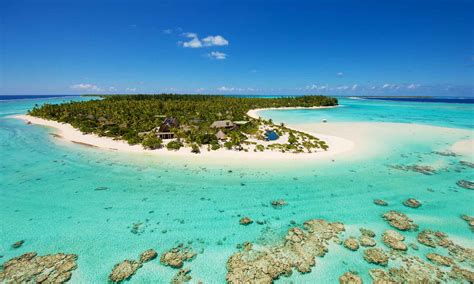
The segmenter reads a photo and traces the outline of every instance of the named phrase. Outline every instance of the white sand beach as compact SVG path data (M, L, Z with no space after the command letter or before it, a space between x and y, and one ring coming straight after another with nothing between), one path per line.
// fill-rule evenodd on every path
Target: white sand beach
M200 154L192 154L189 147L184 147L177 151L170 151L166 149L150 150L145 149L140 145L129 145L127 142L106 137L100 137L94 134L84 134L70 125L26 115L17 115L12 117L54 129L54 139L112 151L158 155L165 157L170 156L207 160L244 161L293 160L307 161L368 158L374 155L379 155L391 150L382 142L388 140L395 141L408 139L421 142L428 139L435 139L439 135L450 135L463 134L467 137L472 137L473 133L467 130L414 124L367 122L341 122L319 123L291 124L286 127L308 133L326 142L329 148L326 152L322 150L312 153L283 153L274 151L254 152L228 150L222 148L216 151L209 151L203 146ZM474 139L467 139L458 142L446 149L468 157L473 155ZM258 119L260 109L254 109L247 113L250 117Z
M166 149L149 150L145 149L140 145L129 145L126 141L117 140L107 137L100 137L94 134L84 134L80 131L69 124L44 119L27 115L16 115L11 117L16 119L20 119L35 125L39 125L49 127L54 129L53 139L58 139L90 147L95 147L111 151L116 151L134 153L138 153L155 154L165 156L182 156L209 158L226 159L251 160L266 160L297 159L304 160L329 159L340 154L352 151L355 143L347 139L335 136L318 133L314 133L306 130L301 130L326 142L329 147L328 151L319 151L311 153L284 153L273 151L256 152L250 151L249 152L228 150L222 148L216 151L208 151L202 146L200 154L191 153L190 148L184 147L177 151L170 151ZM259 110L253 110L251 115L256 115Z

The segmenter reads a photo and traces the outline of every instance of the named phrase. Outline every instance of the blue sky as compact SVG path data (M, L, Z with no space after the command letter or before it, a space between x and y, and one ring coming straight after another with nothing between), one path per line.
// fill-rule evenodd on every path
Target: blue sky
M295 94L363 95L473 95L474 62L473 23L474 1L336 1L79 1L43 1L1 0L0 5L0 47L1 59L0 94L149 93L174 92L180 93Z

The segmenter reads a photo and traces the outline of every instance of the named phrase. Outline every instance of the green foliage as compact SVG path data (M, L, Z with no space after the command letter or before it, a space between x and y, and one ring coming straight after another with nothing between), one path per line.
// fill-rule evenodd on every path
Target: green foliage
M241 132L253 135L257 133L259 129L259 124L255 122L252 121L240 127L240 129L239 129Z
M143 147L146 149L158 149L162 147L162 140L154 135L152 134L146 136L142 143Z
M180 141L176 140L175 140L168 142L168 144L166 146L167 149L170 150L179 150L183 145Z
M292 133L294 132L290 132L289 134L288 141L291 145L292 143L292 145L297 143L298 141L298 140L294 134Z
M224 143L224 147L229 150L231 150L233 146L233 143L229 141L228 141Z
M172 129L173 134L190 144L195 143L199 145L211 145L211 149L217 148L218 143L215 134L217 130L209 127L214 121L226 119L234 121L250 121L239 129L226 133L230 140L226 147L239 149L242 142L247 139L243 133L254 135L258 134L260 120L252 120L245 114L251 109L262 108L332 106L338 103L337 99L323 96L309 96L270 98L249 98L207 95L183 95L164 94L160 95L104 95L101 99L77 102L70 102L59 104L45 104L41 106L36 106L28 112L34 116L67 123L84 132L126 140L130 145L145 143L144 147L155 147L156 141L144 139L138 133L147 132L161 125L164 117L173 117L178 119L181 125L190 126L190 130ZM172 142L168 148L179 149L183 144L179 142ZM278 133L285 131L283 124ZM272 125L271 119L268 123Z
M214 151L219 149L220 147L220 145L216 142L211 144L210 143L211 149L212 150Z
M200 153L200 149L198 145L196 144L192 144L191 149L192 147L191 152L194 153L198 154Z
M257 150L261 152L263 152L265 148L263 145L259 144L257 146L256 144L256 148L255 146L256 150Z

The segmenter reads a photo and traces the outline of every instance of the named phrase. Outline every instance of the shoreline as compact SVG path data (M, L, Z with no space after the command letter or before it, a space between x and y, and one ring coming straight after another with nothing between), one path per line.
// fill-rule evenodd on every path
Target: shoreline
M329 147L327 151L322 150L311 153L283 153L274 151L254 152L237 151L224 149L219 149L216 151L209 151L204 147L201 148L201 153L197 154L191 153L191 148L187 147L183 147L177 151L171 151L164 148L153 150L144 149L141 145L129 145L126 141L120 140L115 140L109 137L101 137L95 134L85 134L80 131L69 124L44 119L24 114L10 116L10 118L19 119L32 124L44 126L54 129L51 134L52 138L78 145L86 147L99 149L109 151L158 155L164 157L177 156L181 157L206 158L248 160L285 160L289 159L308 160L320 160L329 159L339 154L349 152L354 149L354 142L344 138L323 134L314 133L294 128L291 129L305 132L324 141ZM254 118L261 109L253 109L246 114ZM293 108L275 108L273 109L291 109ZM313 108L327 108L325 107L310 107Z

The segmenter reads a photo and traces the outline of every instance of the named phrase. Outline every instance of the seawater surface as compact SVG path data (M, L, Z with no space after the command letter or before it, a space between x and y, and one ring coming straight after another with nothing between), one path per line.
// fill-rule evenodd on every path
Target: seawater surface
M474 215L473 192L455 185L458 180L474 180L473 169L460 165L461 160L474 162L473 156L443 156L433 152L448 150L454 142L474 137L473 104L422 103L341 99L341 108L318 110L265 111L260 114L275 121L299 124L326 120L341 122L391 122L437 126L450 129L450 135L441 135L436 131L426 137L390 139L376 138L391 150L368 158L327 160L303 163L289 161L252 164L207 163L203 161L188 161L183 158L161 158L156 156L116 153L63 142L51 136L52 129L29 125L8 116L25 112L36 104L91 99L75 97L0 102L0 153L1 157L0 190L0 263L31 250L43 254L62 252L78 254L78 267L73 273L71 283L104 283L115 264L125 259L136 259L145 249L154 248L159 254L181 243L190 244L199 255L183 267L191 269L192 282L225 283L227 259L237 251L236 245L248 241L261 245L271 245L281 241L288 229L314 218L343 222L347 228L344 237L357 236L360 227L372 229L377 233L376 241L383 247L379 236L390 227L380 216L391 209L404 212L423 229L441 230L463 246L474 247L472 233L460 214ZM283 283L335 283L345 271L357 271L365 281L371 281L367 270L378 267L364 261L362 248L354 253L335 243L324 258L318 258L311 273L303 274L297 272L276 281ZM145 264L131 279L131 283L168 283L177 270L160 264L158 259ZM438 171L432 175L394 169L392 165L415 165L433 165ZM420 208L412 209L401 205L408 198L415 198L423 204ZM270 201L284 198L289 205L279 209L270 206ZM247 216L264 224L239 225L239 218ZM408 252L424 258L425 252L437 250L419 246L421 250ZM377 198L388 201L389 207L375 206L372 201ZM406 243L416 242L416 232L408 232ZM10 248L12 243L25 239L24 245L17 249Z

